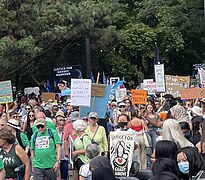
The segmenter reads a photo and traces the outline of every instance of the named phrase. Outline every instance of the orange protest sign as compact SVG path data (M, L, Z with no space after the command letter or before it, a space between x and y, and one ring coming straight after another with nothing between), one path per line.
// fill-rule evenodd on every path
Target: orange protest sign
M205 88L191 88L193 89L182 90L180 91L181 97L181 99L192 99L201 98L205 98Z
M146 104L147 102L147 91L145 90L131 90L132 96L132 102L133 106L135 104Z

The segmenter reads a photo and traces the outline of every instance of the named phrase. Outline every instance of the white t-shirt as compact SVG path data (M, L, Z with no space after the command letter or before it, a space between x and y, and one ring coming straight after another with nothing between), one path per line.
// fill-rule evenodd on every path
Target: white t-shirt
M89 169L89 163L86 164L81 166L80 170L79 171L79 176L81 176L85 178L87 179L85 180L92 180L92 174Z

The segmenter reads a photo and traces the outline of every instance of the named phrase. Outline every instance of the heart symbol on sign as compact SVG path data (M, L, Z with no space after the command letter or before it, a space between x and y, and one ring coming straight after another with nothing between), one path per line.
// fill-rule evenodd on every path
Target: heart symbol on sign
M118 158L118 162L121 163L122 163L122 159Z

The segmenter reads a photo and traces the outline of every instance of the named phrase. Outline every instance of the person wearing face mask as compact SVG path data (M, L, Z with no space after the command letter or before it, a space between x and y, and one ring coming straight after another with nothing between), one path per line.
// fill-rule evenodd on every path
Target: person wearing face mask
M182 179L191 179L198 180L204 178L205 178L205 159L202 158L198 152L196 148L192 147L183 147L179 153L178 151L177 157L177 161L178 167L181 173L182 177Z

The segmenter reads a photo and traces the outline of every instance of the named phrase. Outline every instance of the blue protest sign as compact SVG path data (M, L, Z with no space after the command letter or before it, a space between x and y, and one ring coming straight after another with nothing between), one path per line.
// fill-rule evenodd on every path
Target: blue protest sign
M0 104L9 103L9 102L13 102L13 98L11 85L11 81L3 81L1 82L0 83Z
M107 108L107 104L109 99L111 88L111 86L110 85L106 85L106 87L105 91L104 96L94 96L96 97L92 96L91 99L91 106L93 103L94 107L93 105L93 110L92 110L92 106L90 107L80 107L80 116L81 118L89 115L87 114L92 111L91 110L95 112L97 112L97 113L100 119L101 118L105 118L105 116ZM94 105L93 102L93 98L94 100Z

